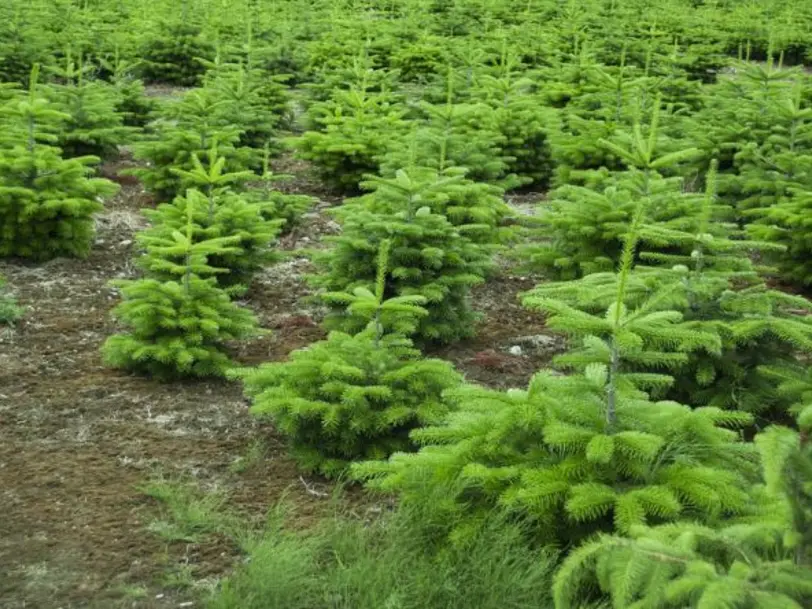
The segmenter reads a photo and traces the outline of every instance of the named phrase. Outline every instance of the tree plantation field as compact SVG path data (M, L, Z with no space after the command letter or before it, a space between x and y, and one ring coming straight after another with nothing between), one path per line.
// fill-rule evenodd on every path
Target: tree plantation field
M0 7L0 607L11 609L169 609L800 609L812 606L812 37L812 4L799 0L180 0L6 0Z

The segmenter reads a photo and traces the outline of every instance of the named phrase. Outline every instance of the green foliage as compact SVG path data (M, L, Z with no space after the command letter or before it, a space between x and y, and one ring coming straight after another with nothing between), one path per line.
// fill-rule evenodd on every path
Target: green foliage
M529 265L561 279L574 279L591 273L611 271L618 264L626 228L631 221L640 201L645 201L643 221L646 225L657 225L666 228L681 228L687 216L695 215L704 197L685 191L685 181L679 177L664 177L660 172L676 167L696 157L700 153L695 147L661 153L659 149L671 147L658 135L659 112L654 112L651 122L645 130L638 122L632 131L619 131L612 140L600 140L599 145L612 153L617 160L630 168L626 171L599 175L594 186L565 185L556 190L540 216L536 233L549 242L523 248ZM638 235L649 250L672 253L673 244L658 231L644 230ZM708 230L712 233L721 229L712 224ZM720 217L720 209L714 209L716 217Z
M324 273L313 277L314 283L331 291L351 292L358 287L369 287L376 281L378 248L384 240L390 241L389 270L386 278L384 297L419 295L426 299L427 316L421 320L416 336L421 340L445 342L473 334L476 316L471 310L469 298L471 286L481 283L490 265L490 248L471 239L468 235L481 233L483 225L453 226L443 214L434 213L426 203L432 200L432 192L442 193L444 180L423 180L424 176L399 172L394 179L376 179L371 182L377 188L371 197L345 205L335 211L341 221L343 230L340 236L330 238L332 250L317 253L314 259ZM365 322L334 308L325 322L328 327L353 332L361 329Z
M693 409L671 402L652 402L641 392L617 388L612 407L607 397L608 369L593 364L585 374L563 377L541 372L534 378L528 392L497 393L471 387L453 394L456 408L443 424L415 432L412 437L424 447L415 455L397 454L386 463L368 462L353 469L356 475L368 479L372 488L399 492L406 504L426 503L431 495L440 494L443 499L434 501L435 517L455 540L464 539L482 523L483 511L500 504L532 524L532 534L543 543L566 544L579 541L597 531L629 531L635 524L664 522L683 517L709 521L748 511L747 480L751 478L755 460L751 447L737 441L737 433L723 428L748 422L746 416L713 409Z
M758 436L755 442L761 452L764 484L753 490L754 502L759 508L756 518L730 522L718 527L702 526L690 521L655 527L640 527L632 530L630 539L608 536L599 537L571 553L556 574L554 588L556 607L567 609L597 588L617 607L649 607L656 608L697 607L766 608L773 607L802 608L812 602L812 538L809 531L812 518L812 452L806 433L812 418L802 413L799 422L801 433L782 427L772 427Z
M812 207L812 154L809 149L812 144L812 108L802 101L800 88L796 88L791 97L777 101L768 108L773 118L769 134L762 146L750 145L737 154L737 161L746 154L750 157L749 164L740 168L737 179L746 198L741 199L738 204L747 217L756 220L749 228L754 236L784 246L784 251L776 257L782 278L804 286L812 285L812 268L808 261L810 252L808 223L809 212Z
M292 453L302 468L331 476L342 475L351 461L385 458L394 452L412 448L408 435L415 427L438 422L448 409L442 395L445 390L460 384L461 378L447 362L423 359L406 336L415 330L418 318L427 314L420 306L426 300L418 296L405 296L384 300L390 243L384 241L379 252L375 293L360 287L353 292L328 294L331 303L346 305L351 315L366 322L368 328L355 336L334 332L325 340L293 353L288 362L265 364L256 369L237 373L244 381L246 392L254 401L252 412L259 415L269 415L277 428L289 437Z
M290 121L289 96L279 80L257 69L246 68L243 64L220 64L210 74L207 85L212 90L215 99L220 99L224 101L222 108L224 123L228 123L241 130L239 145L256 149L261 149L276 138L278 125Z
M221 238L230 238L228 251L213 253L208 257L209 264L224 271L216 276L218 284L233 294L245 291L254 273L264 266L278 260L271 246L280 228L282 220L267 219L265 209L260 205L248 202L242 195L230 191L229 187L251 178L250 172L238 173L224 173L225 160L216 149L210 150L206 166L194 156L194 171L175 171L186 182L195 186L169 204L161 204L154 210L143 211L153 226L138 235L139 243L148 249L152 243L167 241L175 231L183 230L190 216L193 222L192 237L195 242ZM142 266L155 278L166 280L172 279L172 271L167 275L164 271L165 259L147 256L142 259ZM175 261L179 263L186 252L178 251Z
M125 145L132 139L134 130L124 126L124 116L118 109L123 100L119 95L118 89L104 82L90 79L85 75L86 70L81 57L75 64L68 54L66 68L58 70L58 74L66 83L49 86L44 92L53 104L54 108L62 112L68 117L57 142L67 158L87 156L106 158L117 155L119 145Z
M195 240L193 208L187 205L187 222L183 232L175 231L168 235L150 239L147 246L145 266L154 272L175 277L172 281L149 278L114 282L122 290L123 300L113 311L113 315L129 328L129 333L110 336L101 348L107 365L149 375L162 380L184 377L223 376L233 365L224 348L228 340L250 337L256 333L256 320L253 314L231 302L227 293L217 287L214 276L228 271L210 266L207 261L211 256L235 253L239 237L224 237L202 240Z
M767 186L773 194L779 192L784 176L776 174L778 189L768 186L763 171L772 169L768 163L763 162L764 157L770 160L775 153L779 153L797 136L787 130L792 125L792 107L796 105L795 84L799 75L797 70L782 70L771 59L764 65L741 62L735 65L733 74L725 76L718 85L706 90L705 106L697 117L699 128L691 133L701 147L713 157L719 158L721 171L720 192L745 209L759 206L759 187ZM796 133L803 139L803 131ZM761 184L752 184L757 179Z
M117 186L107 180L91 178L92 167L99 159L88 156L65 160L55 144L64 131L68 116L54 108L48 101L38 95L35 69L28 95L14 98L0 109L0 124L3 130L0 140L0 256L19 256L36 260L45 260L60 256L86 256L92 246L94 230L93 214L102 209L101 201L117 192Z
M378 336L374 328L353 336L333 331L326 340L293 353L289 362L265 364L255 370L242 373L247 393L253 400L252 412L259 415L268 415L277 429L289 438L292 454L303 469L334 477L343 473L349 463L355 460L384 458L393 452L408 449L412 446L407 434L415 427L436 422L449 410L441 397L442 391L459 383L459 377L448 363L437 360L422 360L419 352L411 347L409 341L397 335Z
M525 545L519 528L499 513L489 514L487 527L465 546L438 550L426 525L424 510L404 508L366 523L337 516L306 532L295 532L283 524L278 507L264 534L247 548L251 559L223 582L208 605L209 609L396 609L501 609L507 606L519 609L546 609L551 607L549 588L554 559L550 552L542 553Z
M404 131L403 110L391 106L386 96L369 92L364 87L345 91L335 91L333 99L327 102L315 104L308 110L312 121L318 125L318 130L307 131L293 143L300 157L311 162L320 178L331 187L341 192L354 192L366 175L376 173L381 159L387 150L391 140L397 139Z
M41 64L47 60L52 51L50 41L38 30L36 18L18 13L14 15L3 15L4 19L0 20L0 82L26 83L35 64Z
M695 350L715 351L719 349L717 336L687 328L678 312L660 306L672 296L667 292L656 293L634 309L626 307L627 292L636 290L630 272L643 207L639 204L635 222L627 234L614 300L603 315L586 314L553 297L561 288L554 285L546 295L539 290L528 300L551 315L547 325L584 338L582 348L566 355L566 363L578 371L568 377L540 371L534 378L528 391L499 394L472 389L459 393L457 410L441 425L414 432L414 438L426 446L416 455L396 455L387 463L366 463L354 471L382 490L400 490L406 501L425 501L426 489L447 488L447 500L437 505L453 522L469 511L466 527L476 526L479 508L502 504L533 523L540 540L560 544L574 543L598 531L629 532L634 526L688 517L708 522L748 511L747 481L753 479L754 454L751 446L740 442L734 428L752 421L745 413L728 413L716 408L692 408L673 402L655 402L641 388L657 391L669 385L673 379L657 370L678 367ZM456 537L468 535L465 527L450 533Z
M135 144L134 154L137 159L147 161L150 165L132 171L159 200L168 201L183 193L195 184L178 171L192 171L195 167L195 157L206 158L212 147L216 145L219 156L225 159L225 171L234 173L244 171L256 166L258 153L239 144L243 131L230 123L226 117L229 108L228 101L221 99L209 89L197 89L185 94L182 100L167 107L160 120L155 126L153 139Z
M449 92L449 101L445 104L419 103L420 117L416 128L397 145L391 147L381 164L382 175L390 176L400 169L414 166L431 168L441 172L450 167L464 167L473 181L491 182L507 188L514 187L523 182L514 175L508 173L509 164L516 159L506 156L504 150L508 145L507 137L499 131L500 126L509 131L510 126L504 116L501 123L497 123L497 112L485 103L453 103Z
M427 206L433 213L445 216L451 224L461 229L467 237L479 243L493 245L502 242L512 234L502 225L513 212L503 199L503 190L497 186L468 179L466 169L459 167L448 167L442 172L426 167L410 167L404 171L412 180L417 191L409 196ZM373 192L353 200L372 211L385 211L399 207L397 201L403 208L413 204L404 199L404 184L397 171L394 180L373 178L362 183L362 187Z
M24 312L22 308L18 306L17 302L12 293L8 290L5 278L0 275L0 324L13 324L21 318Z
M202 34L199 28L191 24L180 22L164 23L144 39L139 55L143 60L140 69L143 78L150 82L157 82L181 86L194 86L199 84L205 71L205 61L214 59L214 47Z
M170 480L162 477L156 477L137 487L140 492L158 502L162 512L161 516L148 524L147 529L168 543L176 542L199 543L207 536L218 533L230 533L233 528L233 519L225 510L226 497L220 492L210 489L204 493L190 482Z
M110 81L115 90L118 100L115 107L115 111L120 114L124 125L130 127L142 129L147 126L157 108L156 102L147 96L143 82L139 79L135 78L134 74L137 64L132 64L121 58L117 47L113 56L108 59L101 59L101 64L110 74Z
M770 251L770 245L732 238L736 232L724 223L711 223L715 208L713 171L707 178L708 191L679 221L668 224L651 223L640 227L640 238L647 243L638 248L637 256L658 266L637 268L624 279L622 273L595 273L573 282L542 284L524 299L528 306L559 313L560 301L573 308L581 318L573 317L576 325L569 324L562 329L577 335L580 325L590 323L585 315L599 315L614 301L619 285L625 281L627 286L625 305L680 315L685 330L716 336L718 348L694 349L683 355L683 361L662 362L676 379L666 396L681 402L747 410L769 420L782 420L787 404L776 397L769 380L759 370L765 364L791 364L799 353L810 353L812 328L805 314L811 309L808 300L767 288L748 257L751 251ZM579 355L565 355L558 360L564 365ZM660 247L659 251L648 251L649 243ZM634 360L634 367L646 363ZM674 337L671 344L679 344Z
M548 136L557 121L555 114L544 105L540 96L531 92L534 84L532 80L514 75L509 64L505 66L505 73L500 77L485 75L481 77L474 95L492 107L494 111L493 118L495 128L502 138L500 146L500 154L507 160L506 173L516 175L524 184L530 184L536 189L543 189L547 187L553 174L553 164Z
M293 175L281 174L275 174L270 168L270 150L267 146L264 153L263 170L261 176L252 184L252 188L241 194L247 200L260 206L263 218L280 222L282 231L287 234L300 224L302 215L312 208L316 199L308 195L300 194L289 194L276 189L275 183L292 179Z

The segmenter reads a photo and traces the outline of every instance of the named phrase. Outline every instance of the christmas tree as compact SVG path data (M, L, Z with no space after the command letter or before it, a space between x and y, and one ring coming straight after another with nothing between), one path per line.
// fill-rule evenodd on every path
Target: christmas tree
M367 322L367 328L355 336L335 331L325 340L293 353L288 362L264 364L258 368L235 373L244 380L247 394L253 399L252 413L271 417L277 429L289 437L292 453L302 468L331 476L343 474L351 461L384 458L394 452L412 449L409 432L416 427L438 422L448 409L442 392L459 384L462 379L448 362L423 358L406 336L417 327L417 318L427 315L419 306L426 301L418 296L384 299L390 243L383 241L377 261L377 279L374 293L361 287L351 294L332 294L331 301L349 306L352 315Z
M94 230L93 214L103 209L101 201L117 192L118 186L104 179L91 178L92 166L100 160L93 156L65 159L55 144L63 133L69 117L56 109L38 94L37 76L39 71L35 66L27 96L14 98L0 109L0 123L4 129L0 141L0 256L19 256L36 260L45 260L60 256L86 256L92 246Z
M173 281L150 278L116 282L123 295L123 301L113 311L113 315L127 326L130 331L107 338L102 350L105 361L112 367L130 370L164 380L182 377L223 376L233 365L225 350L225 343L230 340L251 337L257 333L256 319L251 312L232 303L227 293L216 286L216 276L228 270L209 266L208 259L213 256L234 253L239 237L225 237L201 240L195 238L193 208L188 205L186 226L183 231L174 231L170 238L151 240L144 256L148 261L143 265L155 273L173 276Z

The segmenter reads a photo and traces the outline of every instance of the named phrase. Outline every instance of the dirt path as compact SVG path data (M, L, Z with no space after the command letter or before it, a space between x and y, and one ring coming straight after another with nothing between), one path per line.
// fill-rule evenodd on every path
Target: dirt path
M194 598L194 592L168 588L160 577L179 555L194 567L194 579L216 578L232 567L237 557L227 543L169 548L145 529L155 507L136 487L157 472L194 477L206 488L224 489L235 508L249 516L259 517L285 493L296 503L299 519L316 519L327 507L327 500L306 490L280 439L249 416L239 386L222 382L158 383L107 369L100 360L99 346L116 328L108 313L118 299L108 280L137 276L132 263L134 232L144 223L138 210L150 201L138 184L128 183L99 218L97 244L87 260L57 260L39 266L0 261L0 268L29 312L15 329L0 329L0 604L4 609L141 608L178 607ZM550 340L537 352L524 338L542 333L542 320L518 307L514 294L532 286L533 281L503 273L476 292L476 305L487 314L479 339L438 352L465 370L470 379L497 387L520 386L550 356ZM271 335L242 346L236 356L244 364L277 359L324 336L304 298L310 293L301 277L308 267L307 260L292 258L261 274L246 304L258 312L263 326L273 330ZM288 249L314 245L331 224L316 211L285 244ZM232 465L259 437L265 444L265 458L245 472L236 473ZM527 343L518 356L509 354L510 346ZM104 168L115 175L122 165Z

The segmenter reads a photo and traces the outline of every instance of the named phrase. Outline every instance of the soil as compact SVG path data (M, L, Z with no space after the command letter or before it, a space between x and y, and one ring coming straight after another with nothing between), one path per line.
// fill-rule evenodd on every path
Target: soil
M229 507L251 519L259 519L284 496L294 504L297 524L308 526L332 510L329 484L302 476L285 454L284 441L271 429L252 418L238 384L217 380L166 384L109 369L100 361L99 346L118 329L109 312L119 299L109 280L136 277L134 234L144 223L138 210L152 203L137 181L121 177L122 189L98 218L96 246L86 260L59 259L37 266L17 261L0 261L0 274L5 275L27 313L14 328L0 328L0 605L6 609L155 608L198 606L196 586L210 585L242 559L228 539L213 539L201 544L166 544L146 529L158 507L138 487L157 474L196 480L203 488L218 488L229 497ZM320 239L338 228L323 212L337 201L320 193L304 168L287 161L283 171L298 174L287 189L315 195L320 201L299 227L281 242L289 257L260 275L245 300L272 333L235 348L234 359L247 364L283 359L292 351L323 337L304 277L310 263L295 250L318 247ZM433 352L457 364L470 380L498 388L522 386L560 345L554 337L545 337L543 319L521 308L516 294L533 286L534 278L516 276L505 267L475 293L474 303L485 315L477 339ZM242 471L232 466L261 440L265 456ZM192 587L172 585L166 575L183 567L192 572ZM114 178L134 163L126 158L103 167L103 175Z

